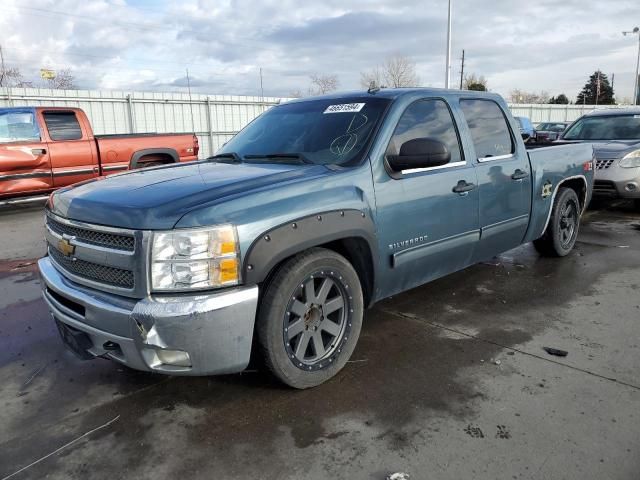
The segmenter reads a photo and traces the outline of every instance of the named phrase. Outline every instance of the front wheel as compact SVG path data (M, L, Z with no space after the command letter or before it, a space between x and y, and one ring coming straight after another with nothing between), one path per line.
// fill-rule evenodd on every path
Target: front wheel
M362 291L358 276L350 263L342 256L330 250L319 248L314 248L293 257L280 266L268 284L260 305L257 327L258 340L268 367L277 378L289 386L300 389L317 386L337 374L345 365L355 348L361 329L364 307Z
M580 203L576 193L572 188L561 187L554 202L550 219L546 229L542 237L533 242L534 246L539 253L545 256L552 256L559 257L566 256L574 247L577 237L580 223L581 211Z

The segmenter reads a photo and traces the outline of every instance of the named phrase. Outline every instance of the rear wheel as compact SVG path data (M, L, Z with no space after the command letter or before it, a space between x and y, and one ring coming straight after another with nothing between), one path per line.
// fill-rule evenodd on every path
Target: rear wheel
M577 237L579 229L581 210L580 203L576 193L573 189L564 187L559 190L554 203L550 219L545 232L542 237L533 242L536 249L541 255L560 257L567 255L574 247Z
M257 326L258 340L268 367L277 378L289 386L300 389L316 386L331 378L342 369L353 352L361 329L364 307L361 287L357 273L345 258L330 250L315 247L288 260L279 268L268 285L261 302Z

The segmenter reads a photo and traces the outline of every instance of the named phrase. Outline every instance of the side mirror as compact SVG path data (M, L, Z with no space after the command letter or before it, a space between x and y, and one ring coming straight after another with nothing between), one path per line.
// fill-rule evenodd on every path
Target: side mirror
M425 168L438 166L447 164L451 159L451 155L446 145L439 141L427 138L417 138L406 142L402 144L398 155L388 155L387 159L390 166L394 171L399 171L418 168Z

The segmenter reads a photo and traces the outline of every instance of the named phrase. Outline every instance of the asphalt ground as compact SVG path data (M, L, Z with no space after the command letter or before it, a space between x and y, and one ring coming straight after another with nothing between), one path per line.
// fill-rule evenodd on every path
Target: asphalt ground
M174 378L132 371L108 360L81 361L65 350L40 295L35 260L44 254L42 208L16 208L0 211L0 479L131 479L197 478L218 479L384 479L387 474L402 471L417 479L640 479L640 215L623 203L597 206L585 215L575 251L563 259L540 258L529 244L497 258L384 301L367 311L361 337L351 362L336 378L317 388L304 391L287 390L254 364L243 374L203 378ZM542 347L553 347L569 351L566 357L550 356Z

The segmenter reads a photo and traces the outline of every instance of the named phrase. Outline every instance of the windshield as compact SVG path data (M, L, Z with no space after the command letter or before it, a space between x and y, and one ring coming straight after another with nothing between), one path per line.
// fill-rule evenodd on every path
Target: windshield
M260 161L265 162L274 161L279 155L283 155L281 159L297 155L314 164L353 164L359 162L376 126L382 117L389 100L375 97L368 98L349 98L313 100L280 105L269 110L256 119L229 141L216 155L234 153L241 160Z
M564 135L563 138L567 140L633 140L640 139L640 115L609 115L603 116L584 117L580 119L569 128Z
M31 111L0 111L0 143L6 143L22 141L40 141L39 131L35 120L34 115Z
M538 130L545 131L562 132L566 127L566 125L561 123L541 123L536 126L537 131Z

